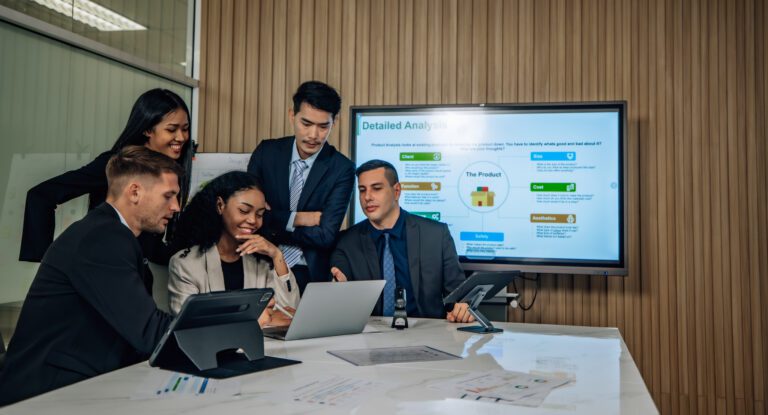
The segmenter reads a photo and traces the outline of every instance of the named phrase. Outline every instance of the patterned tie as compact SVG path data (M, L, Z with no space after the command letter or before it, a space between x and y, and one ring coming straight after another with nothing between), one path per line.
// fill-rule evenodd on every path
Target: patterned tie
M395 269L393 256L389 246L390 237L390 233L384 233L385 241L382 264L383 272L383 276L386 282L384 289L383 302L383 316L393 316L394 312L395 286Z
M308 166L304 160L296 160L293 162L294 166L294 170L291 178L290 189L290 211L297 211L298 204L304 185L304 172ZM288 267L291 268L299 261L302 255L302 250L298 246L292 245L280 245L280 248L283 252L284 258Z

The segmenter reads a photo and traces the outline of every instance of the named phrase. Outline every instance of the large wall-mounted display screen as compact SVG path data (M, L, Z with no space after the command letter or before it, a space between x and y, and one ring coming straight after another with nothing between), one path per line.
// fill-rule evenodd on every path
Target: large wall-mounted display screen
M400 205L411 213L446 223L449 227L464 269L516 269L531 272L551 272L597 274L626 274L624 192L625 102L602 103L394 107L355 107L351 109L353 158L357 165L372 159L387 160L397 168L402 189ZM353 223L366 219L355 196L351 210Z

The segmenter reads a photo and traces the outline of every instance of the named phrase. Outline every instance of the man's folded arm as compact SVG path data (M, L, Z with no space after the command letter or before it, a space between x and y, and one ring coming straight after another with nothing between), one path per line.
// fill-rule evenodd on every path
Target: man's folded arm
M337 180L332 186L332 190L327 199L323 207L319 225L308 227L298 227L291 233L293 241L297 244L308 247L324 249L329 249L333 247L336 241L336 237L340 228L349 205L354 183L354 166L350 163L345 167L345 171L339 175Z

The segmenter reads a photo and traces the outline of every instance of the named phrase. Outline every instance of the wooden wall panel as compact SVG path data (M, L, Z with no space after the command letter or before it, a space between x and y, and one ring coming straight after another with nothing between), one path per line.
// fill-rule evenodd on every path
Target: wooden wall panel
M286 114L292 93L301 81L318 78L337 87L344 99L341 117L329 141L349 154L349 105L382 104L627 100L629 109L627 138L629 274L626 278L543 274L535 306L530 311L512 310L509 317L514 321L619 327L661 413L766 413L768 354L768 279L768 146L766 142L768 131L768 6L761 0L205 0L202 9L200 140L203 151L251 151L261 139L291 134ZM529 303L537 286L528 281L517 284Z

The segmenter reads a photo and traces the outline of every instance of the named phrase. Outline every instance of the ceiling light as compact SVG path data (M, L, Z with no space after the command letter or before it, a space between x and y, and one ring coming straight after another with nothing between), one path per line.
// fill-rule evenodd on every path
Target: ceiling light
M93 27L101 31L124 31L147 30L147 28L123 16L89 0L31 0L36 3L49 8L85 24Z

